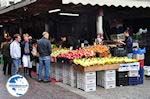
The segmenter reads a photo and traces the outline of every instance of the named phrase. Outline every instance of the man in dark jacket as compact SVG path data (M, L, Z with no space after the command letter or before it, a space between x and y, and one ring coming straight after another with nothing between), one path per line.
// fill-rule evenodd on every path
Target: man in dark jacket
M10 47L11 37L7 37L2 47L2 52L4 61L4 65L3 69L4 75L6 75L7 65L8 67L8 75L11 75L11 62L10 51Z
M51 48L51 44L49 39L48 41L49 37L49 33L47 32L43 32L43 37L38 41L38 45L39 57L39 68L38 73L39 73L38 77L38 81L41 82L42 80L42 73L43 67L45 71L44 82L49 82L50 81L49 77L50 79L50 60Z

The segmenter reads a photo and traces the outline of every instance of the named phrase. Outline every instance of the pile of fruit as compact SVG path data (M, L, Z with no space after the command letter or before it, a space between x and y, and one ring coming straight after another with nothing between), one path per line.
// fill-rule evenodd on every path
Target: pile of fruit
M130 59L126 57L113 57L111 58L89 58L75 59L73 61L76 65L80 65L84 67L92 66L99 65L108 65L113 64L126 63L137 62L137 60L135 59Z
M66 53L65 53L58 55L58 58L62 58L71 59L72 60L73 59L77 59L85 57L88 57L95 56L95 53L93 51L85 49L79 49L77 50L73 50Z
M95 51L93 52L98 53L100 57L109 57L110 56L110 52L108 47L104 45L98 45L94 46L91 46L87 48L84 48L92 51Z
M51 55L52 57L56 57L61 54L69 52L69 50L67 49L60 49L56 48L52 50L52 54Z

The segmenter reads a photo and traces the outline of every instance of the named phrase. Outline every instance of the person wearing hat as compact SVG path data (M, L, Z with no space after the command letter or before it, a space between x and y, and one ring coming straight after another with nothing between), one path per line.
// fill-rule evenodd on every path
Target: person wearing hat
M43 37L37 42L38 46L39 58L39 66L38 75L39 73L38 77L38 81L41 82L42 80L45 82L50 82L50 60L51 48L51 44L49 38L49 33L47 32L43 32ZM44 79L42 79L42 71L44 67L44 70L45 74Z

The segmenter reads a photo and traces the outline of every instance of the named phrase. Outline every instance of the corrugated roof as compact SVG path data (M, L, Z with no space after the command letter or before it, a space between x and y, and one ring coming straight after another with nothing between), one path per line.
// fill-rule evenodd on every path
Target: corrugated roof
M127 7L125 6L132 7L137 7L137 8L141 7L146 8L146 7L150 7L150 0L62 0L63 5L64 4L67 4L72 3L78 5L76 4L81 4L85 5L89 4L94 6L95 5L104 6L102 5L113 6L119 7L117 6Z

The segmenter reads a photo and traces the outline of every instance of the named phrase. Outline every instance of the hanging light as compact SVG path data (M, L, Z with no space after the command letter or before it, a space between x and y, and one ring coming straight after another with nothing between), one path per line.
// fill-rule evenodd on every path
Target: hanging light
M59 15L70 16L79 16L79 14L67 13L59 13Z
M51 13L55 13L61 11L61 9L53 9L55 10L50 10L47 12Z

